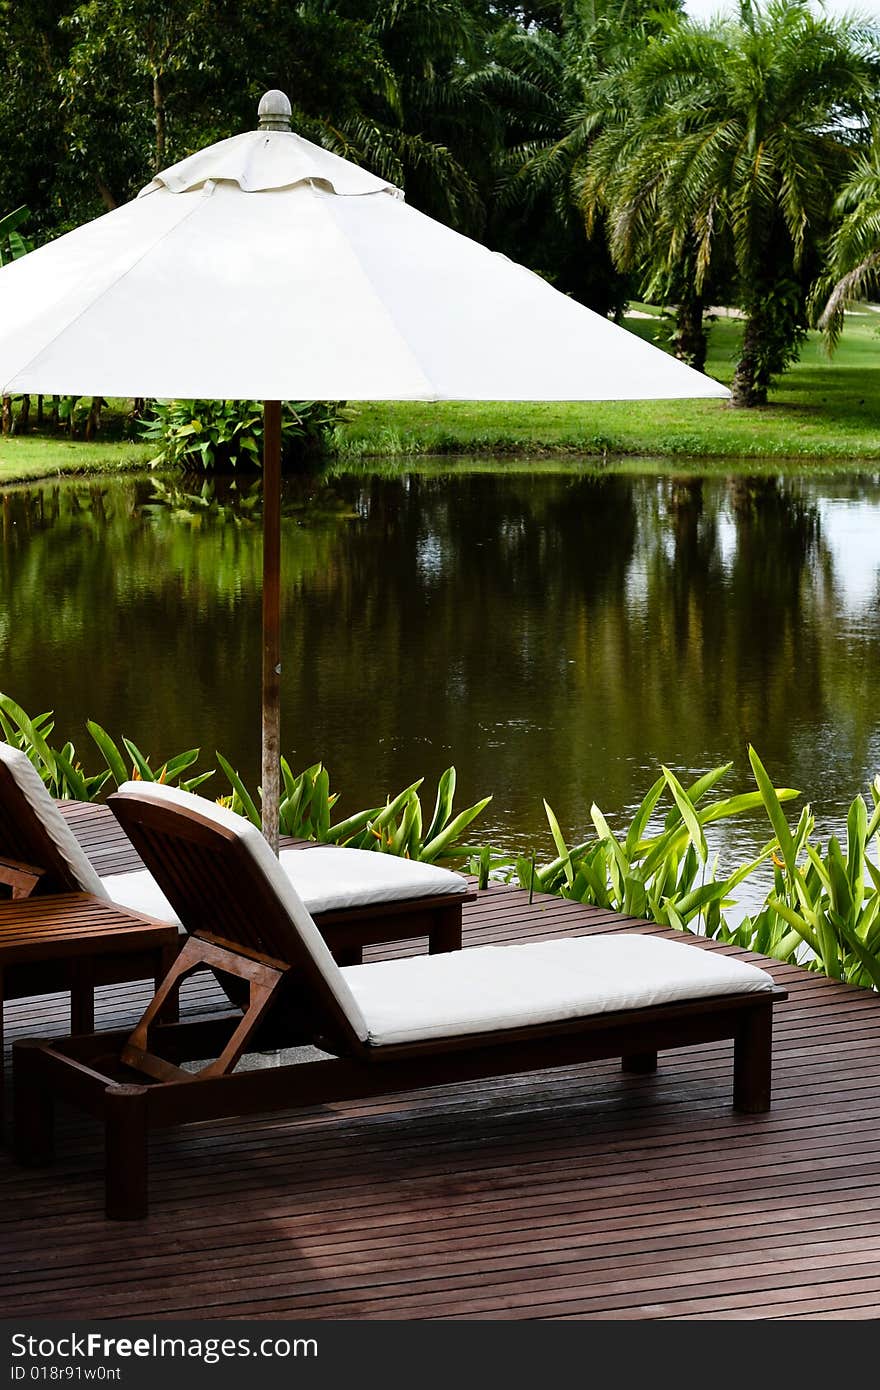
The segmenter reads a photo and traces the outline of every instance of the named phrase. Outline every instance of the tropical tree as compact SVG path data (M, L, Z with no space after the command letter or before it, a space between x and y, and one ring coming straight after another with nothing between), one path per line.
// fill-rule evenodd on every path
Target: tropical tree
M256 101L267 86L282 86L293 98L295 127L312 139L404 186L416 204L455 223L481 224L475 184L456 148L469 156L482 149L476 97L463 81L469 66L483 60L481 10L492 10L474 0L394 0L380 7L368 0L185 0L82 0L57 23L69 44L56 78L62 92L67 152L91 177L105 206L113 207L159 169L193 149L253 124Z
M514 19L496 37L492 64L482 79L487 96L505 113L506 151L501 160L501 224L496 231L505 249L525 260L555 283L601 312L620 311L627 297L628 281L610 261L601 215L586 218L581 194L590 152L611 111L607 101L618 80L654 33L679 14L680 0L563 0L555 5L534 6L530 22Z
M699 266L697 237L692 234L674 239L662 220L663 178L650 137L658 114L656 85L648 75L642 51L635 50L631 59L590 93L603 127L590 149L579 191L579 200L589 235L603 221L612 262L619 271L634 276L638 293L649 302L668 306L676 319L670 343L676 356L700 371L704 370L708 346L705 309L720 279L719 264L723 261L716 243L709 269Z
M30 225L38 235L55 221L60 200L66 192L61 162L63 121L59 108L56 75L65 44L57 28L57 0L30 0L26 6L11 0L0 0L0 207L29 206L34 217Z
M845 308L880 291L880 145L876 141L868 154L860 155L836 204L836 210L842 217L831 238L826 272L818 281L813 298L814 306L819 309L818 326L823 330L830 348L835 346L843 327Z
M374 0L337 0L337 10L358 26L380 56L388 81L360 94L359 110L334 128L327 125L320 134L321 142L346 156L368 164L405 189L409 203L476 236L485 226L485 202L494 177L493 155L498 142L498 117L470 78L485 62L489 34L501 21L487 0L391 0L378 6Z
M24 237L19 229L29 218L29 210L25 207L21 207L0 217L0 266L25 254L31 249L31 243ZM13 425L12 400L10 396L4 395L0 404L0 431L4 436L11 432Z
M807 290L815 274L836 195L864 135L880 81L877 32L861 20L814 15L805 0L772 0L764 7L741 0L739 17L703 25L683 20L647 46L616 86L627 91L614 119L607 120L592 149L582 194L586 208L605 207L611 227L611 243L620 265L641 258L657 272L688 268L691 293L698 298L725 256L734 271L734 296L746 319L733 382L733 405L752 406L765 403L771 380L797 358L807 325Z

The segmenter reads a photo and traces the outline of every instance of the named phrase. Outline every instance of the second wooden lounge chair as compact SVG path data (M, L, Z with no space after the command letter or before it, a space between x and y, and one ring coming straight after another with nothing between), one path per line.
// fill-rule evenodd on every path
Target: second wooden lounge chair
M15 1045L16 1154L25 1163L45 1162L51 1155L54 1098L70 1100L101 1118L106 1131L106 1214L119 1219L142 1217L147 1211L148 1136L151 1130L223 1117L293 1108L620 1056L629 1070L653 1070L658 1049L734 1038L734 1105L751 1113L770 1108L772 1004L785 996L765 971L711 950L638 933L572 937L537 944L476 948L440 956L420 956L339 969L305 907L257 830L241 818L186 793L152 784L132 784L111 799L111 806L191 934L134 1033L106 1033L52 1042L26 1041ZM171 1024L157 1018L184 978L203 966L225 975L243 992L241 1015ZM312 1042L331 1056L320 1060L236 1072L235 1068L245 1050ZM193 1072L182 1064L211 1057Z
M363 943L428 936L434 951L461 947L461 905L472 897L466 878L440 867L369 851L317 845L308 849L282 849L278 862L329 939L334 955L349 964L360 960ZM47 791L39 775L24 752L0 740L0 881L17 897L48 893L83 891L154 919L179 925L178 916L153 874L144 869L100 877Z

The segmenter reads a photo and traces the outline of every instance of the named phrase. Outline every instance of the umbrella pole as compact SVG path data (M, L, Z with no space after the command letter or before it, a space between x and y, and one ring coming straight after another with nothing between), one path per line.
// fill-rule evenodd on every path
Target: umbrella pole
M263 486L262 683L262 741L261 752L262 832L272 849L277 855L279 836L280 770L280 698L281 650L280 633L281 465L281 401L265 401L264 408Z

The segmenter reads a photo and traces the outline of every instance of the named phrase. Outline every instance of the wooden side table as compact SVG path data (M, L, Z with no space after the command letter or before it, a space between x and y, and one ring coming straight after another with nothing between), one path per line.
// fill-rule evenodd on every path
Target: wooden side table
M152 978L157 988L176 958L180 940L177 928L84 893L68 893L0 902L0 1124L3 1116L3 1006L6 1000L64 991L71 994L71 1032L88 1033L94 1030L94 990L96 986Z

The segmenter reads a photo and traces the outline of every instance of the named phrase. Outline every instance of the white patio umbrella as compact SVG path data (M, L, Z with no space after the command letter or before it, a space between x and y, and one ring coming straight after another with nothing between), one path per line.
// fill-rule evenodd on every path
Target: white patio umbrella
M138 197L0 270L0 393L22 393L258 400L265 401L262 774L264 834L277 847L280 737L280 500L281 402L285 400L577 400L724 397L727 389L558 292L540 277L408 206L394 186L290 132L290 101L273 90L259 103L260 129L214 144L157 175Z

